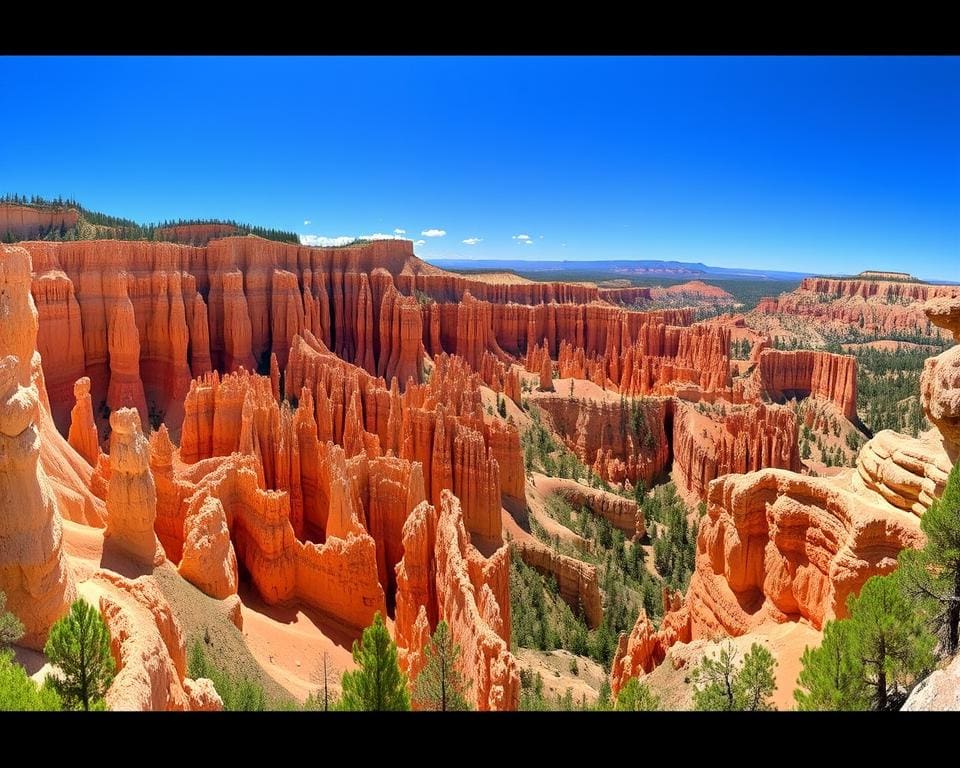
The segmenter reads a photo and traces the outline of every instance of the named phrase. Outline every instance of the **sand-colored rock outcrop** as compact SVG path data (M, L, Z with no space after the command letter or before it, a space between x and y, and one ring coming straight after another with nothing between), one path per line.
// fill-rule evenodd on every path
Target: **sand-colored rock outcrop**
M887 502L898 509L910 511L920 517L943 492L952 464L943 446L942 440L933 432L920 439L913 438L888 430L882 430L862 448L857 457L857 473L853 478L853 487L876 493Z
M867 578L894 570L899 550L923 543L918 521L912 513L899 511L878 499L864 498L840 480L813 478L777 469L768 469L746 475L728 475L713 482L709 487L707 515L701 522L697 542L696 566L687 599L695 638L717 633L739 636L763 620L781 621L802 617L819 629L826 620L845 617L847 596L858 591Z
M567 503L579 507L585 507L595 514L607 520L615 527L624 532L628 539L642 538L646 532L643 512L634 500L601 489L593 488L572 480L562 480L555 480L557 492Z
M117 668L117 673L106 695L106 704L113 711L214 711L222 709L222 702L208 679L193 681L186 677L186 651L182 630L167 601L151 575L130 579L101 568L84 586L85 595L98 597L98 606L111 634L111 649Z
M188 516L184 522L184 543L182 549L183 554L178 569L180 574L206 594L217 599L223 599L237 592L238 584L237 559L232 545L223 507L217 498L208 495L194 514Z
M69 444L92 466L96 466L100 452L97 430L94 418L90 393L90 379L85 376L76 381L74 388L75 405L72 409L68 439Z
M156 536L154 528L157 502L156 488L150 468L150 453L149 444L142 431L139 416L134 408L122 408L111 413L110 464L109 490L107 496L107 523L104 539L104 551L118 551L146 568L164 562L164 552Z
M926 360L921 379L921 400L926 416L942 435L945 448L953 461L960 460L960 345L956 345L937 356ZM960 298L941 299L930 302L925 308L926 314L934 324L951 333L955 341L960 341Z
M62 551L62 521L50 483L40 463L41 399L42 374L40 354L36 351L37 313L30 291L31 259L23 248L0 246L0 412L0 588L7 596L6 608L20 619L26 629L20 644L33 648L42 648L50 627L65 611L75 596L74 581Z
M920 711L946 711L953 712L960 711L960 657L955 657L945 668L936 670L916 686L911 692L901 711L915 712Z

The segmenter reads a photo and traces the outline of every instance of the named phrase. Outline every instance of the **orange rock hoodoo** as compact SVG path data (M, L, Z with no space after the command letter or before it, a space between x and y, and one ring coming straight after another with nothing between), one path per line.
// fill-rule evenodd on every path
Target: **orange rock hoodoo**
M797 421L792 411L782 406L760 404L743 407L734 407L720 417L699 413L695 408L678 401L674 406L673 429L673 474L681 490L705 500L709 483L717 477L730 473L746 473L769 467L787 469L796 472L800 470Z
M693 323L693 309L636 312L617 305L655 298L651 289L603 289L556 283L491 284L443 272L415 258L407 241L379 241L342 249L321 249L197 231L198 247L165 242L96 241L24 243L34 262L32 290L39 314L38 346L46 363L51 400L38 373L40 452L24 482L41 483L47 469L50 489L34 507L56 533L40 536L51 574L49 619L60 613L72 587L62 563L54 502L71 520L107 527L106 543L147 568L167 557L183 577L217 600L235 596L244 577L268 604L302 602L360 633L377 611L392 613L403 666L412 676L423 666L423 649L439 619L449 623L477 709L515 709L519 700L518 664L510 653L509 557L501 527L502 505L525 503L525 476L518 428L485 409L484 386L520 405L524 368L540 379L541 391L527 394L579 458L609 483L650 483L673 462L684 484L701 497L717 475L772 466L796 469L796 423L784 408L756 404L760 398L784 399L796 391L832 400L853 415L856 376L844 357L785 358L762 353L751 381L731 380L729 323ZM760 561L776 582L756 576L757 551L741 564L736 536L755 546L753 528L740 530L712 500L710 523L726 543L714 569L745 570L736 587L786 616L795 602L814 620L828 613L847 585L887 566L867 560L909 535L896 530L870 551L871 526L846 525L845 539L820 512L811 524L837 535L837 551L797 574L777 558L781 522L767 527ZM100 571L101 608L120 638L114 650L129 680L110 695L124 708L195 708L218 705L203 685L183 677L182 652L159 599ZM649 658L706 627L744 627L698 560L697 589L683 606L674 595L654 652L649 630L632 644ZM591 626L603 620L596 569L542 548L518 542L517 555L558 579L564 599L583 609ZM576 498L632 536L643 535L643 516L629 500L584 491ZM588 379L615 396L595 401L553 390L554 377ZM735 401L747 402L706 421L682 400ZM949 425L951 401L942 384L931 384L931 408ZM816 575L831 556L849 576ZM704 427L717 439L705 451L695 438ZM124 623L134 615L153 617L144 631ZM6 539L0 538L0 578L5 578Z

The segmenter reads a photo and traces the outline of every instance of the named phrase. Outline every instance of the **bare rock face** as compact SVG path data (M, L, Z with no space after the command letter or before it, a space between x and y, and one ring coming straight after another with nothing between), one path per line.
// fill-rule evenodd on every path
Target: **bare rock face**
M700 413L690 406L677 401L674 407L673 432L673 473L679 488L696 498L705 500L709 483L718 477L730 473L746 473L769 467L800 471L797 419L792 411L784 407L760 404L732 408L719 416L708 413Z
M937 328L931 329L924 314L923 302L935 299L960 298L960 289L956 286L942 286L887 280L837 280L825 278L805 278L796 291L760 301L757 310L760 314L782 314L799 316L840 328L853 326L863 328L866 333L885 334L899 331L911 333L936 334Z
M943 492L952 464L940 440L933 435L926 436L922 439L911 438L888 430L882 430L861 449L857 459L857 474L853 479L854 487L874 492L898 509L910 511L920 517Z
M111 413L110 476L107 500L107 525L104 537L104 550L115 549L146 567L161 564L166 557L154 531L157 504L156 487L150 469L150 455L149 444L142 432L138 413L133 408L122 408Z
M76 226L79 218L79 211L74 208L28 206L10 203L2 203L0 207L0 236L12 235L17 240L26 240L44 234L52 229L61 228L66 230Z
M665 470L669 461L669 446L665 429L668 404L667 400L650 398L632 403L625 401L600 401L572 398L561 393L542 395L538 393L528 399L547 414L567 446L580 460L608 482L621 482L628 480L634 484L640 479L650 487L654 478Z
M437 526L436 553L436 576L439 616L449 624L453 641L462 648L458 663L464 676L472 681L471 689L478 710L515 710L519 703L519 672L516 661L509 650L509 599L507 589L509 574L509 547L503 547L488 561L470 543L465 529L458 499L447 490L442 494L441 511Z
M643 510L639 507L635 501L613 493L583 485L573 480L557 480L557 491L564 500L575 506L587 507L595 514L607 520L626 534L629 539L642 538L646 532Z
M97 430L95 425L90 392L90 379L85 376L76 381L74 388L75 404L71 412L71 417L68 441L73 448L92 466L96 466L100 452Z
M747 475L728 475L713 482L709 488L707 516L701 522L697 543L696 567L688 595L694 638L720 632L737 637L765 618L780 621L799 615L819 629L826 620L845 617L847 595L857 592L869 577L890 572L896 567L896 557L902 548L919 546L923 540L916 517L822 479L803 476L781 470L769 469Z
M611 670L611 688L615 697L627 680L650 672L664 660L668 649L675 643L688 643L692 640L689 608L683 604L682 596L664 587L663 599L665 614L658 631L642 610L631 632L621 633Z
M178 569L181 575L211 597L224 599L237 592L238 581L237 560L231 541L222 504L214 497L206 497L195 514L188 516L184 522L185 534L182 559Z
M758 395L765 395L778 402L795 397L799 398L808 396L827 400L836 404L848 420L856 420L857 369L856 360L853 356L806 350L788 352L766 348L760 355L759 364L755 370L754 379L759 390Z
M62 523L50 482L40 464L40 394L38 384L42 379L39 355L36 351L37 313L30 291L31 259L25 249L2 246L0 250L0 589L7 595L7 608L21 620L26 630L20 644L33 648L43 648L50 627L66 610L75 597L75 587L62 550Z
M148 413L143 385L140 375L140 339L132 303L127 292L126 277L121 273L107 276L104 282L106 294L107 312L107 331L110 372L110 382L107 394L107 404L112 411L126 407L136 408L142 423L147 423Z
M403 557L395 568L397 589L396 594L395 636L399 651L400 665L412 680L427 663L422 651L429 641L431 630L439 622L435 556L437 515L433 506L425 501L419 504L409 516L403 526Z
M89 582L93 592L99 595L99 608L110 631L112 652L118 671L106 695L107 706L114 711L216 711L224 708L209 679L193 681L186 677L186 653L182 630L168 603L152 577L144 576L131 580L107 570L98 570Z
M901 711L960 711L960 658L955 658L946 668L935 671L914 688Z
M921 380L921 399L926 416L937 428L943 436L945 448L953 461L960 459L960 345L956 345L938 356L926 360ZM932 322L952 333L955 340L960 341L960 298L950 299L941 299L928 303L926 313Z

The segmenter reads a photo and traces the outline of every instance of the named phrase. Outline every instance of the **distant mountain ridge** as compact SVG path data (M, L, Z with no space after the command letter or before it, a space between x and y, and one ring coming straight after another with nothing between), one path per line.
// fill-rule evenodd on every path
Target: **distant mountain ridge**
M535 272L605 272L626 277L657 277L691 279L703 278L722 279L765 279L787 281L796 281L814 273L737 268L712 267L702 263L659 260L609 260L587 261L580 260L542 261L479 259L433 258L425 257L427 261L443 268L456 270L465 269L480 269L507 270L530 273Z

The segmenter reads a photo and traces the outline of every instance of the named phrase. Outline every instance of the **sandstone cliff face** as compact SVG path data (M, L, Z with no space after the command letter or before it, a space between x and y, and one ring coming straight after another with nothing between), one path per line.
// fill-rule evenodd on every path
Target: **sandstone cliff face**
M952 464L940 441L932 434L920 439L911 438L888 430L882 430L863 447L857 457L857 474L853 479L853 487L877 493L884 501L901 510L911 511L920 517L943 492Z
M746 382L737 382L741 388L734 392L734 402L749 402L765 395L779 403L792 398L814 397L830 401L839 407L845 418L851 421L856 421L857 370L855 357L809 350L787 351L766 349L761 352L758 364L751 379Z
M944 446L953 461L960 459L960 344L927 361L921 379L921 400L926 416L940 432L944 441ZM952 333L954 341L960 341L960 299L940 299L929 304L926 308L926 314L935 324Z
M757 308L759 313L797 315L840 327L859 327L869 334L900 332L946 335L932 326L924 315L922 302L938 298L960 298L960 289L956 286L939 286L877 280L836 280L821 278L806 278L796 291L761 301Z
M7 608L21 620L26 630L20 644L34 648L43 648L50 627L64 612L75 596L74 582L63 554L61 517L46 474L40 465L40 394L38 384L42 379L39 355L36 351L37 313L30 290L31 257L24 249L0 246L0 414L0 589L7 595Z
M701 500L706 499L708 484L717 477L730 473L746 473L769 467L787 469L796 472L800 471L800 459L797 444L797 418L789 409L773 405L758 404L742 408L734 408L720 416L700 413L691 406L678 402L674 406L673 431L673 474L679 489Z
M535 394L528 399L549 416L558 433L572 452L606 481L618 483L628 480L634 485L640 479L650 488L654 478L662 473L668 465L670 454L665 428L668 403L662 399L644 399L638 403L576 399L558 393L546 395ZM632 414L635 407L638 415L635 421Z
M780 621L803 616L819 629L827 619L845 617L847 596L858 591L867 578L893 570L900 549L919 546L923 540L916 517L855 494L851 489L817 478L771 469L747 475L729 475L710 484L707 513L698 533L696 566L688 596L694 637L708 636L712 631L739 636L760 621L771 619Z
M9 233L17 240L25 240L42 235L55 228L69 229L76 226L79 216L79 212L73 208L36 207L9 203L0 203L0 236L5 236Z
M557 492L565 501L575 506L587 507L591 512L604 518L626 534L629 539L642 538L646 532L643 511L634 500L612 493L580 484L571 480L556 480Z
M107 706L113 711L160 711L219 710L223 708L221 701L209 680L193 681L186 677L186 652L182 631L165 598L151 577L145 576L132 580L106 570L98 570L85 586L85 592L98 596L99 609L111 633L111 649L117 668L117 673L106 695Z
M465 677L472 681L471 691L478 710L515 710L519 703L519 672L516 661L509 651L509 548L503 545L488 561L470 544L457 498L448 491L443 491L436 536L436 576L439 616L449 624L453 642L462 648L457 663Z

